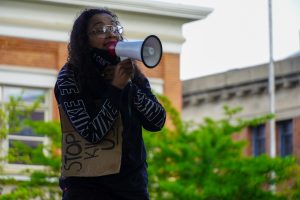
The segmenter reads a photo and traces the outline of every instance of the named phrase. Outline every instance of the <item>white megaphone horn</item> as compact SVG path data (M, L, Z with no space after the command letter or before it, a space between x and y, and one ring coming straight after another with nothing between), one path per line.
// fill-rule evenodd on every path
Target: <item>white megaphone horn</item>
M158 65L161 59L162 53L162 45L159 38L155 35L151 35L147 37L142 41L118 41L120 42L111 43L108 48L109 53L113 56L126 57L141 61L142 61L145 66L149 68L153 68Z

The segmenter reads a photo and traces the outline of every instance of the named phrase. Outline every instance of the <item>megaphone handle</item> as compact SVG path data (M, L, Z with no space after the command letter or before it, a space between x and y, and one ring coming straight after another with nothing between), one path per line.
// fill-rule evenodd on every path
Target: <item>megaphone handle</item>
M131 107L133 99L132 94L132 82L133 81L129 80L129 84L128 95L128 100L127 98L128 102L128 106L127 104L128 108L128 116L129 122L128 120L129 124L129 128L128 126L129 131L131 131L131 125L132 109L132 105Z
M121 62L122 61L128 59L128 57L120 57Z
M129 81L131 85L132 81L131 81L134 77L135 71L136 69L135 68L134 59L130 59L131 61L132 66L134 69L133 68L133 73Z

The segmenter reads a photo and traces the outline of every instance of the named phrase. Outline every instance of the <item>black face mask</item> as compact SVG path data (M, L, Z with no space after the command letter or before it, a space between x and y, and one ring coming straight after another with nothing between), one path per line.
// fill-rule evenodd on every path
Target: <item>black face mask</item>
M119 57L110 55L108 51L106 50L95 48L94 47L91 51L91 58L94 64L101 70L105 69L108 65L115 65L119 63L120 62L120 58Z

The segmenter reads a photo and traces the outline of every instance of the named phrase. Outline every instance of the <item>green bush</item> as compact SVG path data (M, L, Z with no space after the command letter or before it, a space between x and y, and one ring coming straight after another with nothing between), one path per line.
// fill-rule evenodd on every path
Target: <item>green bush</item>
M300 184L300 170L294 157L276 158L271 158L265 155L257 157L245 157L242 152L248 141L236 141L232 139L232 135L236 134L246 127L264 123L273 116L270 115L248 120L234 119L234 115L242 110L238 108L231 109L224 106L225 118L221 120L215 120L207 118L202 125L182 123L178 114L171 106L167 99L163 98L161 99L175 128L171 130L166 128L159 133L150 133L146 131L144 135L146 145L148 150L149 178L149 189L152 199L156 200L193 200L197 199L210 200L227 200L288 199L299 199ZM273 193L267 188L274 183L277 187L277 192ZM274 177L270 176L273 171L277 175Z

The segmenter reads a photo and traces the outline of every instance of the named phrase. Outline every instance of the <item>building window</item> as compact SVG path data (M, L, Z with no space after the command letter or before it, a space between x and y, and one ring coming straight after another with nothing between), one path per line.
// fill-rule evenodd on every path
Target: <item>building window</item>
M258 156L262 154L266 153L265 142L265 125L257 125L259 126L253 127L251 128L253 145L253 154L254 156Z
M4 143L3 148L6 155L8 164L29 165L39 165L41 164L36 156L38 152L43 154L43 150L42 146L48 143L48 139L42 135L38 135L34 133L30 128L24 128L20 130L15 130L9 133ZM19 98L23 104L16 108L21 111L25 109L26 105L31 105L38 97L43 97L38 108L29 116L31 120L37 120L42 121L49 120L49 116L51 112L50 93L50 89L45 89L30 87L0 85L0 103L1 109L5 110L5 104L9 102L12 96L14 99ZM19 119L22 120L23 115L19 115Z
M293 137L292 120L284 120L286 121L281 121L277 123L277 125L279 133L279 139L280 151L280 155L284 157L285 156L291 155L293 152Z

